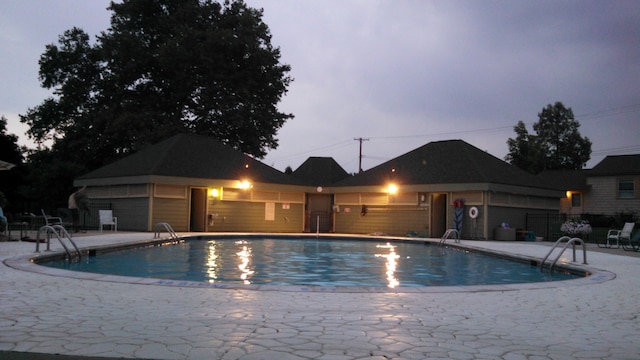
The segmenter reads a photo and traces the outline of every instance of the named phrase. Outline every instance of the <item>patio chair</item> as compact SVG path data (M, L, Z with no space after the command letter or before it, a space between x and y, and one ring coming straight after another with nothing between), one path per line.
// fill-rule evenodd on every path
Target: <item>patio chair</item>
M622 242L626 240L627 242L630 241L631 236L635 223L629 222L624 225L623 229L619 230L612 229L608 231L607 235L606 242L602 244L598 243L598 247L602 247L609 248L613 247L613 243L615 240L616 248L619 248Z
M636 232L636 233L630 240L621 242L621 245L625 251L631 251L640 252L640 232Z
M117 217L114 217L113 214L112 210L99 210L99 222L100 232L102 232L104 226L113 226L113 231L117 231Z
M6 236L7 234L8 236L8 220L6 216L4 215L3 210L0 206L0 225L2 228Z
M41 209L41 213L42 213L45 225L51 226L54 225L63 225L63 222L61 218L52 216L45 213L44 209Z
M58 208L57 210L57 214L58 214L61 220L61 222L64 227L68 227L70 230L73 226L73 221L72 216L69 209L65 208Z

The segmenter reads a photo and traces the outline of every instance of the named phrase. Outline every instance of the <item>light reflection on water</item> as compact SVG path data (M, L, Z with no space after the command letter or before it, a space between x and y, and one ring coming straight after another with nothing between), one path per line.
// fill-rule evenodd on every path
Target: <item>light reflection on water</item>
M384 245L376 245L376 248L389 249L389 254L380 254L376 253L374 257L382 257L386 259L385 268L386 266L386 278L388 282L387 287L394 288L400 284L398 279L395 276L396 269L397 265L397 261L400 257L395 251L395 246L388 242Z
M506 284L570 279L576 276L560 273L540 272L536 266L427 244L373 240L291 240L267 239L226 239L190 240L179 244L111 252L83 258L80 262L51 262L42 265L74 270L117 275L146 277L176 280L201 281L209 283L341 286L382 286L391 288L410 286L450 286L492 284Z
M247 244L249 243L243 240L244 241L237 241L235 244L241 246L242 250L236 253L238 257L239 263L238 267L241 272L240 277L244 284L251 284L250 277L256 272L251 269L251 256L252 258L251 248Z

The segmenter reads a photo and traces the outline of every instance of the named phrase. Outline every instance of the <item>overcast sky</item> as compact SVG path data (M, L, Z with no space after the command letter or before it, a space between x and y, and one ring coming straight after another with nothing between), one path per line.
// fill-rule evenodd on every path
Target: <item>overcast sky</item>
M508 153L507 139L515 136L513 128L519 120L524 120L530 133L540 111L548 104L560 101L572 108L581 127L579 132L592 140L592 159L587 165L592 168L607 155L640 154L640 1L556 1L495 1L247 0L249 6L264 9L264 22L271 28L273 45L280 48L283 62L291 65L294 80L280 106L281 111L296 115L278 132L279 146L262 161L282 171L289 165L294 169L311 156L333 157L349 172L358 172L359 142L354 138L364 138L362 166L365 170L433 141L461 139L501 159ZM0 113L9 119L9 132L20 136L20 144L29 144L18 116L42 102L49 94L38 82L38 60L48 43L56 43L59 35L74 25L83 29L93 37L109 27L108 0L0 0Z

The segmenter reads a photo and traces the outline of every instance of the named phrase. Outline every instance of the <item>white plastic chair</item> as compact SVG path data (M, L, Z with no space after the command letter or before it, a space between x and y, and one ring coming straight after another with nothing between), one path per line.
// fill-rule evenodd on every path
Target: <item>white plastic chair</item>
M102 232L104 226L113 226L113 231L117 231L117 217L114 217L113 214L112 210L99 210L99 222L100 232Z
M605 247L611 247L614 240L619 249L620 243L623 239L629 241L631 237L631 234L635 225L633 222L629 222L624 225L623 229L619 230L609 230L607 234L607 241Z

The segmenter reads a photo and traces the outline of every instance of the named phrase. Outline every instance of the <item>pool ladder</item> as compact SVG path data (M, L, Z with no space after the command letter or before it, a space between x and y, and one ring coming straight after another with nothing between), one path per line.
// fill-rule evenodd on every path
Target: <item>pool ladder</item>
M178 239L179 237L168 222L158 222L154 227L154 238L159 238L161 233L163 229L167 231L172 239Z
M541 270L546 260L550 257L553 252L562 242L566 241L565 245L555 259L549 267L550 271L562 255L569 245L573 245L573 262L576 262L576 250L575 248L576 244L582 245L583 255L583 264L587 265L587 261L586 244L582 239L578 238L571 238L568 236L563 236L559 238L548 253L540 263L539 266Z
M40 235L43 230L46 234L46 251L50 251L50 241L52 233L56 237L64 249L70 261L73 257L73 255L63 240L63 235L70 242L74 249L79 259L81 259L81 253L71 236L63 226L59 224L54 225L45 225L39 228L36 239L36 248L35 252L40 252L39 248L40 240Z
M459 232L457 229L448 229L441 238L439 242L439 245L444 245L445 241L450 238L453 234L454 243L460 243L460 239Z

